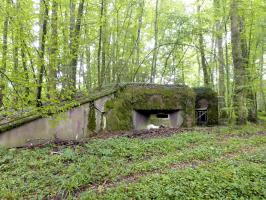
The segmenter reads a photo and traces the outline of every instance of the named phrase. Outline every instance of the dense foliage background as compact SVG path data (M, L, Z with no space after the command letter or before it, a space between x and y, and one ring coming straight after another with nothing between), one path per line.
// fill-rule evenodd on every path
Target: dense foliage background
M239 123L244 123L248 120L256 122L257 110L266 111L265 59L266 23L266 3L262 0L198 0L192 1L170 0L1 0L0 5L0 105L2 113L32 109L42 109L48 105L56 105L65 100L69 100L79 93L90 94L93 88L112 83L131 82L145 82L171 84L187 84L191 86L209 86L218 92L220 97L220 114L225 115Z

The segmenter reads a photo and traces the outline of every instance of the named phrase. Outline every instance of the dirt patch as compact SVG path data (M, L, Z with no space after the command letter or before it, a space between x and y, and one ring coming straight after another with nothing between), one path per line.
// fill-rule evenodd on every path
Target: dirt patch
M121 137L145 139L163 137L169 137L175 134L181 134L187 132L195 131L202 132L209 134L216 132L217 128L218 127L194 127L192 128L170 128L148 129L141 130L119 131L103 131L99 133L95 133L93 134L88 138L81 140L83 141L69 140L65 140L57 139L45 141L41 141L38 143L29 143L29 144L25 146L19 147L17 148L29 148L27 149L43 148L49 146L51 146L56 149L63 149L69 147L83 146L87 143L91 141L93 139L108 139Z
M40 142L35 144L34 143L30 143L27 145L19 147L16 148L21 149L35 149L48 147L52 147L54 149L62 149L70 147L84 146L89 140L78 141L74 140L66 140L57 139L53 140L49 140L44 142Z
M166 128L152 129L146 130L148 129L141 130L121 131L105 131L94 135L90 138L97 139L105 139L121 137L136 138L142 138L140 139L159 137L167 137L171 136L175 134L180 134L185 132L194 131L198 131L211 133L213 128L209 127L202 128L200 127L196 127L194 128Z
M221 142L224 142L231 138L241 138L248 139L254 136L266 136L266 131L260 131L256 133L252 134L243 132L242 134L232 135L234 134L220 134L218 127L194 127L192 128L166 128L152 129L148 130L146 129L142 130L120 131L103 131L99 133L95 133L88 138L81 140L83 141L69 140L63 140L59 139L51 140L45 142L41 142L36 144L30 144L19 148L29 148L27 149L43 148L49 146L51 146L56 149L63 149L69 147L83 146L87 143L91 141L91 139L108 139L121 137L134 138L147 139L152 138L169 137L175 134L180 134L193 131L209 134L216 134L221 140Z

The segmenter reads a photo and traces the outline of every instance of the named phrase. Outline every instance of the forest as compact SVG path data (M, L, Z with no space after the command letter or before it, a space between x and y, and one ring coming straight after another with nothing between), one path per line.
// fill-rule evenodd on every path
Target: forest
M44 113L51 110L63 101L73 101L78 94L91 94L94 88L100 88L105 85L127 82L142 82L162 84L186 84L190 86L205 86L213 88L218 94L223 105L222 114L227 116L230 122L244 124L248 121L257 122L257 111L266 112L266 86L265 51L266 3L262 0L197 0L193 1L169 0L100 0L96 1L84 0L2 0L0 4L0 33L1 37L0 48L0 102L1 112L7 115L16 111L34 110Z
M266 199L266 61L266 0L0 0L0 199L106 199L111 200L144 199Z

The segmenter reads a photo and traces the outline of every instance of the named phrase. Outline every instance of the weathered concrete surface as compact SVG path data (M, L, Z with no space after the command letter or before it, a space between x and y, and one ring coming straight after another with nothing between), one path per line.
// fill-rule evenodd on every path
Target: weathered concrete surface
M52 118L41 118L23 125L19 127L0 134L0 146L9 147L17 147L34 144L43 143L48 140L52 140L56 138L67 140L79 140L86 137L87 131L88 116L89 108L89 104L85 104L79 107L74 108L67 112L56 115Z
M99 99L94 102L96 123L96 127L95 131L98 132L104 129L105 129L106 125L106 116L104 115L105 111L105 103L113 98L113 95L108 95L110 96L106 96Z
M133 119L133 125L134 129L138 130L145 129L148 123L148 119L149 117L140 113L140 112L134 110L132 111Z
M171 123L171 127L169 128L177 128L181 127L184 121L184 112L183 110L179 110L179 111L169 114L169 116Z
M118 130L143 129L148 121L152 121L152 114L157 114L161 113L170 114L179 110L183 110L185 114L178 117L173 115L171 120L165 120L161 119L162 125L166 125L168 127L173 127L178 126L178 121L180 124L182 116L183 121L182 126L186 127L190 127L194 125L195 113L195 92L190 87L183 85L167 85L145 84L141 84L137 85L128 85L123 88L115 93L114 98L110 101L106 101L106 108L107 124L106 129L110 131ZM141 113L134 113L134 111L139 112ZM156 118L155 116L155 121L159 121Z

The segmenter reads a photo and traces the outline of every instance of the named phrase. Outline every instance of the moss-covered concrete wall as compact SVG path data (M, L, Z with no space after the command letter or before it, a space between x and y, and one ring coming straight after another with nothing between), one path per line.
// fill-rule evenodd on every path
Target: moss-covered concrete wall
M208 120L207 125L217 125L218 123L218 100L217 93L212 90L212 89L204 87L199 87L201 88L194 88L194 90L196 94L196 100L195 109L200 108L203 106L207 105L208 109ZM203 104L205 105L200 105Z
M208 125L213 125L218 124L218 105L217 94L210 89L206 88L198 88L192 89L186 86L145 84L134 84L117 85L104 88L98 91L93 92L94 95L80 100L80 103L67 111L55 114L50 118L42 118L38 115L30 116L22 121L21 120L13 121L5 125L0 126L0 146L7 146L9 147L26 145L30 143L37 143L55 138L64 139L73 139L77 140L88 136L92 132L104 129L111 130L129 130L134 128L134 114L152 110L157 112L150 112L150 114L158 114L162 111L163 114L169 114L168 122L164 124L162 121L158 122L171 127L179 127L180 124L185 127L190 127L195 125L195 110L202 102L208 104ZM144 119L139 119L148 123L153 119L144 115ZM52 120L56 115L64 116L56 120Z
M138 85L134 84L135 85L127 85L121 88L115 93L114 98L106 102L105 106L106 128L108 130L128 130L133 129L133 110L183 110L184 116L184 121L183 126L190 127L194 125L195 121L195 105L195 94L193 90L186 86L170 86L150 84L143 84Z

